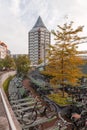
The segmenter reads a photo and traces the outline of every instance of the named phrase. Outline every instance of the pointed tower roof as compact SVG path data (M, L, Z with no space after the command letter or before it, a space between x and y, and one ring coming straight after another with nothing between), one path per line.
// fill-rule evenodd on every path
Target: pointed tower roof
M39 16L33 28L41 27L46 28L43 22L41 17Z

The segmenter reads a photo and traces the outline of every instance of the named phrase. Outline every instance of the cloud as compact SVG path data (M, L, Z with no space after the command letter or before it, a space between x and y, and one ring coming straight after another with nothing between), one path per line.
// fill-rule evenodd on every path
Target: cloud
M26 28L25 27L22 23L20 19L18 19L19 13L20 15L19 10L19 2L15 3L15 1L10 1L12 2L10 8L8 4L3 1L2 5L0 9L1 10L0 13L0 19L1 17L0 24L0 40L6 43L8 47L9 50L11 50L11 53L15 54L16 53L28 53L28 49L26 48L28 48L27 37L27 33L28 33ZM12 9L13 7L13 11Z
M87 0L60 0L35 0L0 0L0 40L6 42L8 46L8 49L10 49L12 53L28 53L28 31L31 30L35 23L39 15L41 16L44 23L48 29L49 30L56 29L58 24L63 24L66 22L70 21L74 21L76 26L82 25L86 26L84 28L84 35L87 35L87 20L86 16L87 8ZM86 44L84 44L83 47L80 48L84 49L87 48ZM65 18L65 16L68 16L68 19Z
M12 12L15 16L19 16L20 12L20 8L19 7L21 0L12 0L11 3L11 7L10 8Z

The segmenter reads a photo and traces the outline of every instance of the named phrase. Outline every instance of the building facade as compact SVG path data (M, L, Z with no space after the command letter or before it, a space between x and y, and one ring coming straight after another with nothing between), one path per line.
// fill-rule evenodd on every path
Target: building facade
M30 32L28 34L28 41L29 49L28 47L29 56L31 63L31 65L37 65L41 63L44 63L44 65L46 61L47 49L49 49L50 41L50 33L46 27L45 26L40 16L39 17L36 22L34 26Z
M4 59L6 57L7 53L7 45L3 42L0 41L0 59Z

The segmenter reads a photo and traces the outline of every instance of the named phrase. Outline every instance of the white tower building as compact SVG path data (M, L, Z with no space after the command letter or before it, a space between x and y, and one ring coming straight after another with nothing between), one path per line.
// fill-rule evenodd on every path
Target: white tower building
M28 34L28 38L29 44L28 42L29 48L28 47L29 51L29 56L31 63L31 65L35 65L33 66L40 64L38 63L43 62L45 64L46 61L47 49L49 49L50 39L50 33L46 27L45 26L40 16L39 17L37 20L37 21L32 29Z

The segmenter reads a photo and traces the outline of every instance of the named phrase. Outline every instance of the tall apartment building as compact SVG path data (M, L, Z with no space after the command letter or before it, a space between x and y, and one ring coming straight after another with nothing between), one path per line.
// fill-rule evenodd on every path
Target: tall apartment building
M46 60L47 50L48 48L49 50L50 38L50 33L44 24L40 16L39 16L34 26L30 32L28 34L28 40L29 44L28 42L29 48L28 47L29 51L29 56L31 63L31 65L38 65L38 63L42 61L45 65Z
M7 53L7 45L3 42L0 41L0 59L4 59L6 57Z

